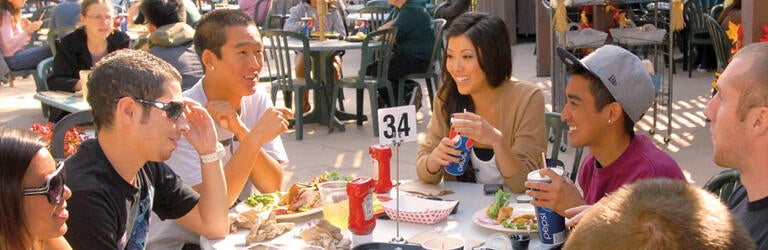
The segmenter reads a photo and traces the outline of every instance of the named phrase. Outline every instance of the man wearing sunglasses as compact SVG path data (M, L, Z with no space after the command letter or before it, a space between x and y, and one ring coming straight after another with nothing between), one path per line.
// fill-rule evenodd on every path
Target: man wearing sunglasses
M201 105L191 100L182 101L181 88L181 76L170 64L145 52L134 50L120 50L106 56L95 68L87 84L91 94L86 98L91 107L97 130L97 138L86 141L80 147L77 153L66 161L67 175L73 195L68 202L70 211L69 230L65 236L74 249L144 249L150 220L150 212L157 213L161 219L174 219L189 229L207 237L222 238L228 234L226 187L220 159L222 148L218 143L212 119ZM203 181L196 191L186 185L163 161L169 158L183 135L200 155L199 160Z
M184 97L194 100L203 104L214 119L216 131L219 141L223 144L226 153L223 159L228 194L226 204L232 206L239 200L245 200L257 189L262 193L279 192L283 177L282 163L289 161L279 135L288 129L288 121L293 115L289 110L282 108L274 108L269 96L265 91L257 90L257 82L263 63L262 52L263 48L258 30L251 17L238 10L215 10L205 15L200 21L195 32L194 47L205 68L204 77L191 88L183 93ZM148 249L179 249L186 244L199 244L199 234L186 229L175 222L171 220L153 224L150 230ZM196 188L203 181L198 152L183 137L177 149L166 163L170 167L187 183Z

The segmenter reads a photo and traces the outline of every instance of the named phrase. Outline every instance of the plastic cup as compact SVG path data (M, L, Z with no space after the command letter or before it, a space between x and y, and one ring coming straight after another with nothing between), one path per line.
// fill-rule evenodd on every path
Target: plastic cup
M420 245L424 248L430 250L464 250L464 241L458 238L445 236L440 236L442 237L438 237L427 239Z
M83 95L83 99L87 100L88 89L87 88L87 81L91 72L93 71L89 70L80 70L79 73L80 80L81 84L81 88Z
M331 181L318 184L317 186L319 190L323 204L323 217L331 224L340 229L345 229L348 227L349 211L349 198L346 189L347 181Z

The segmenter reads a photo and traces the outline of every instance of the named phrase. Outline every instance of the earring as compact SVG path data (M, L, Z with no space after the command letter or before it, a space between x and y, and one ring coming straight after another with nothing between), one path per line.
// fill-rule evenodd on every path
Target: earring
M611 119L610 120L609 118L608 123L612 125L612 123L613 123Z
M214 66L211 66L210 69L213 70L215 69Z

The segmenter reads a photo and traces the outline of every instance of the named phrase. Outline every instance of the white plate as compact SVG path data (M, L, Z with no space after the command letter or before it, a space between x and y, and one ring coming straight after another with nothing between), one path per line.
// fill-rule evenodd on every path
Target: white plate
M492 230L510 233L531 233L538 232L538 229L526 230L521 230L508 228L504 227L499 223L494 220L489 218L486 213L486 209L485 207L473 213L472 220L476 225ZM534 206L528 203L512 203L507 206L513 207L513 217L519 216L525 214L535 214Z
M276 220L293 219L298 218L318 213L318 212L322 211L322 204L318 204L318 207L313 208L309 210L302 212L295 213L289 214L276 215ZM236 213L242 213L242 212L252 208L254 208L247 204L244 202L239 203L235 208ZM286 192L282 192L282 196L286 194Z
M311 215L319 212L322 211L322 206L319 206L303 212L296 213L290 214L276 215L276 219L278 220L287 219L293 219Z

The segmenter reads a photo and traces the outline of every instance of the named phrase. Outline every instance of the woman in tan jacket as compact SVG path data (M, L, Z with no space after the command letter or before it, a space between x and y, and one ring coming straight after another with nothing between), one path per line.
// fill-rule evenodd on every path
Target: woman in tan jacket
M439 183L442 179L491 184L504 184L512 192L522 192L527 173L542 166L540 154L546 149L544 97L540 89L533 84L511 78L512 66L511 49L504 22L496 16L478 13L465 13L457 18L447 31L447 48L443 55L442 70L443 84L434 102L434 114L428 125L428 137L420 146L417 158L417 173L420 179L428 183ZM474 140L474 148L470 154L466 172L459 176L445 174L444 167L453 162L458 162L460 151L454 148L454 142L448 137L451 129Z

